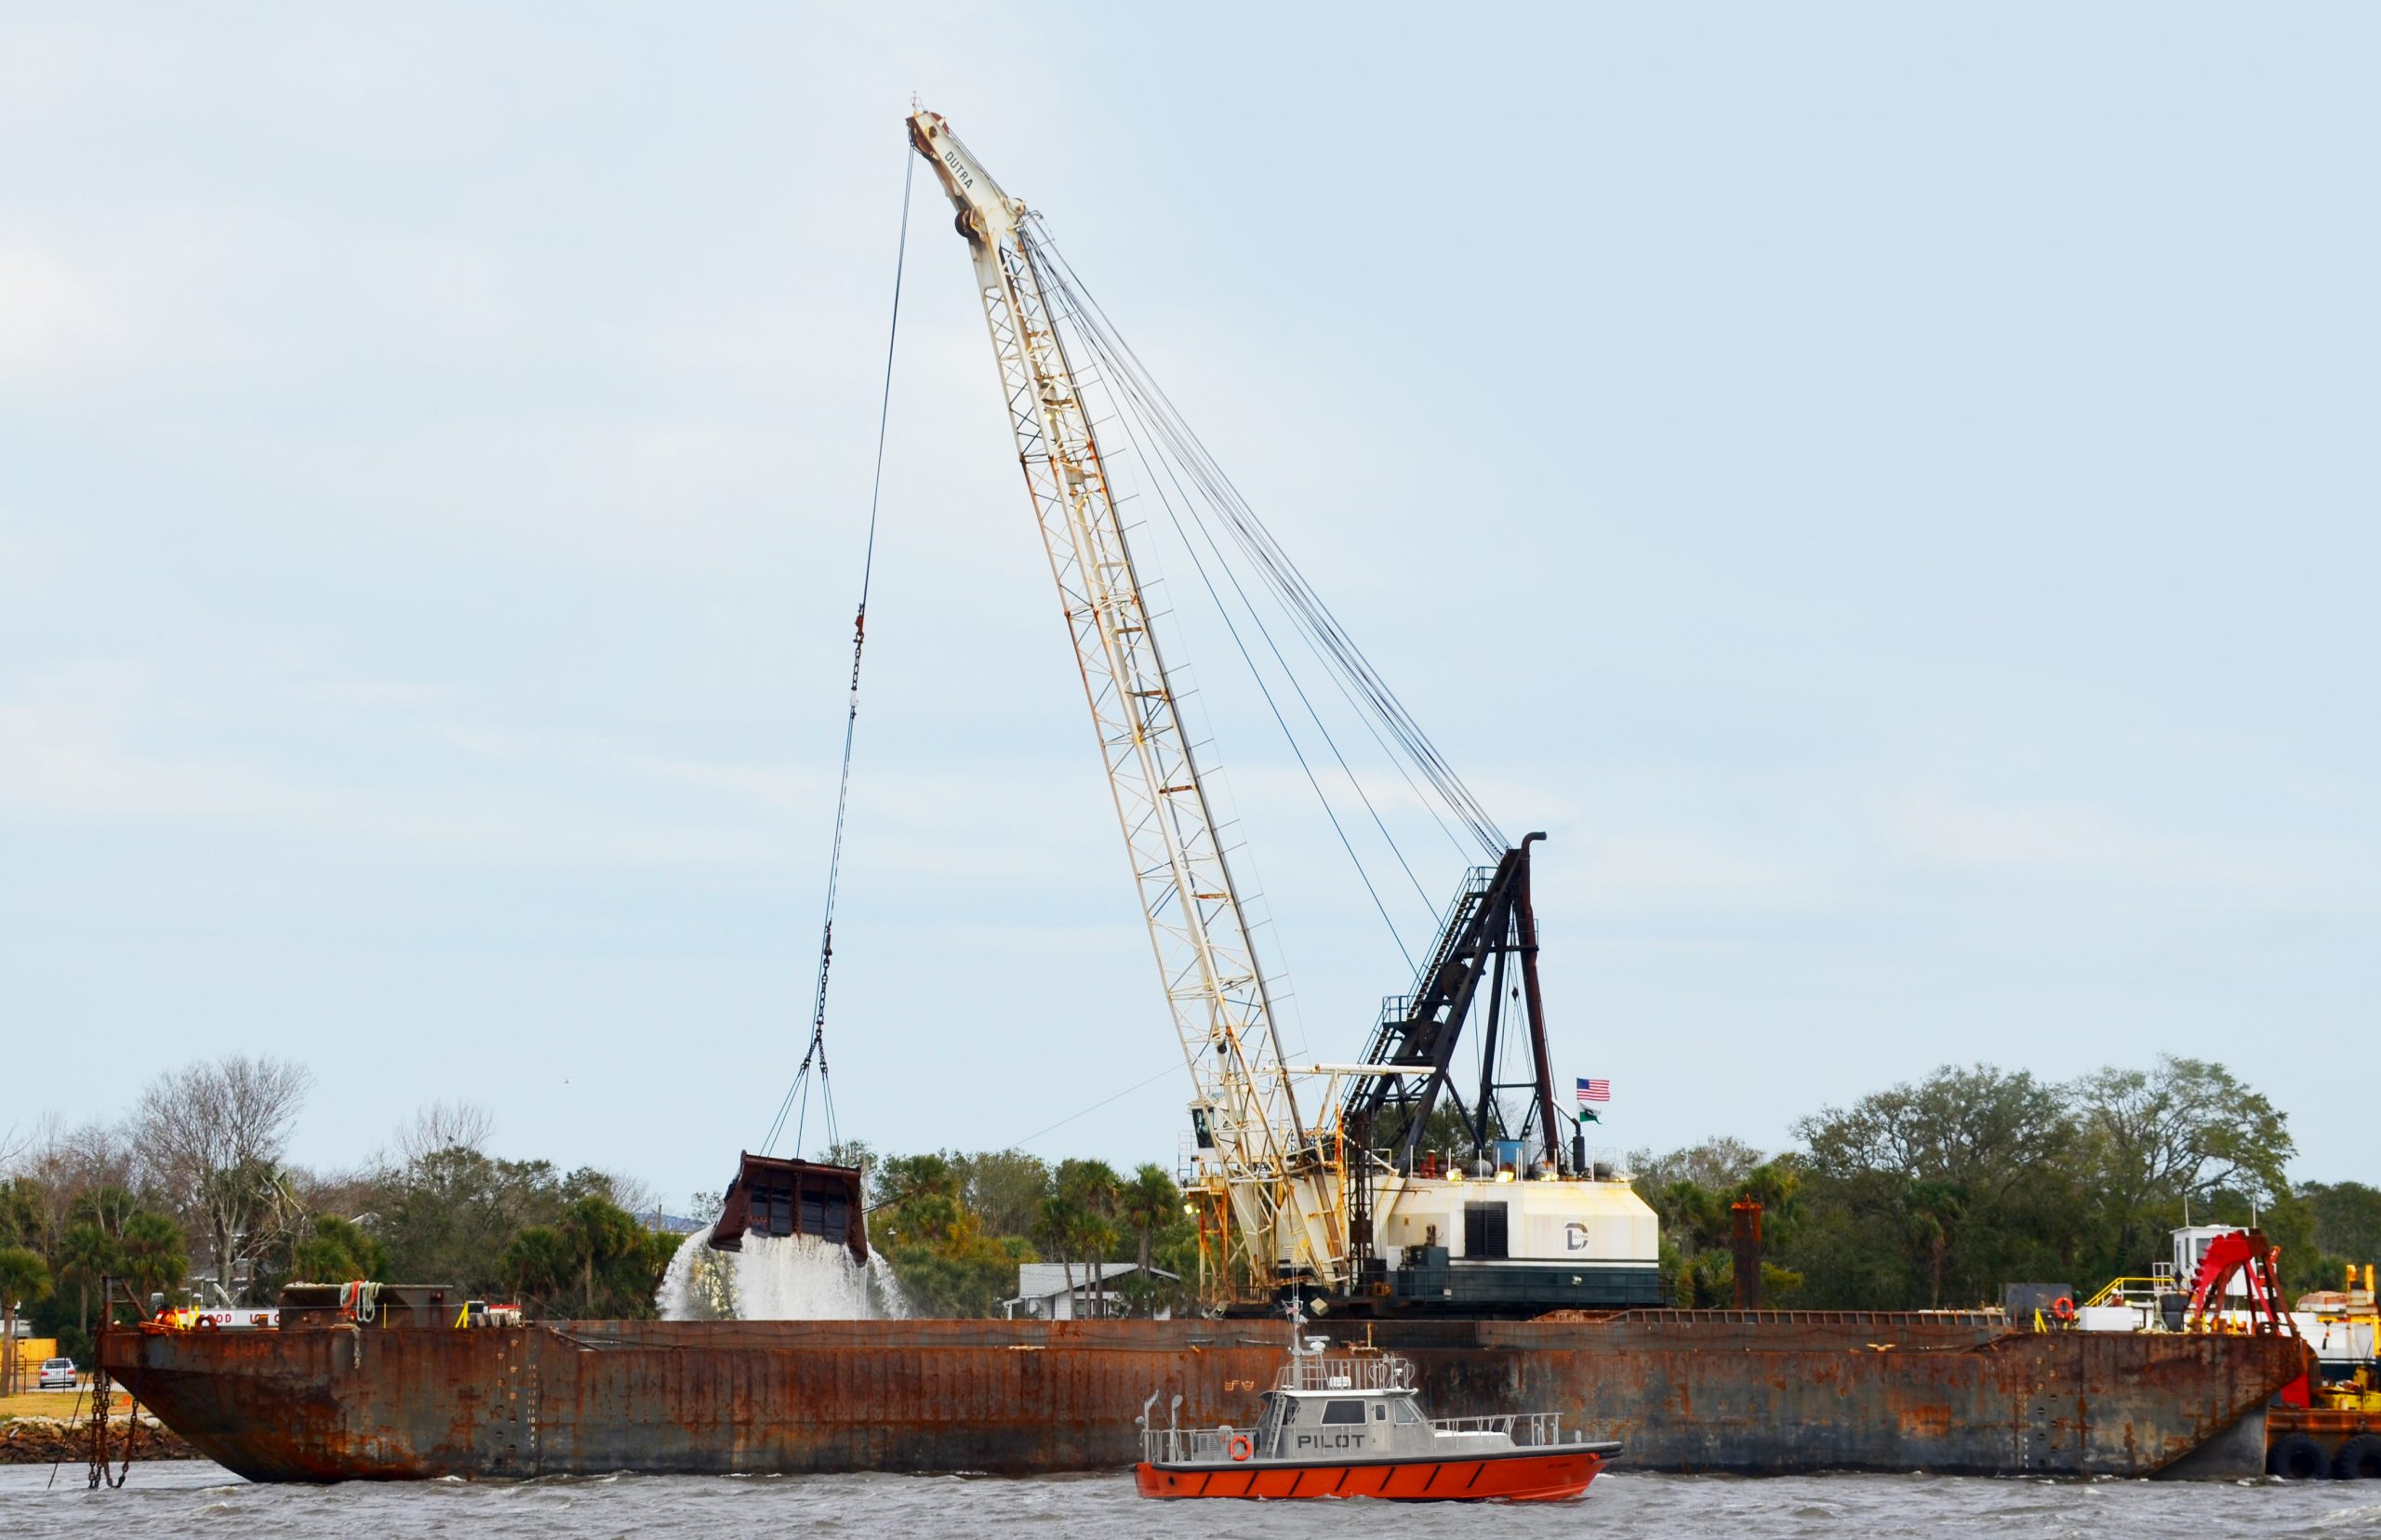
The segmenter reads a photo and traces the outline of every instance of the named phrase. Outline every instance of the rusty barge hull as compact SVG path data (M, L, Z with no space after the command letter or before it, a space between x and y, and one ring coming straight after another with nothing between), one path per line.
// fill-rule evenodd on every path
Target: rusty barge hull
M592 1321L453 1331L355 1329L105 1334L100 1364L202 1453L259 1481L541 1477L628 1471L685 1474L962 1471L1022 1474L1127 1468L1140 1454L1133 1421L1154 1390L1158 1417L1178 1391L1184 1426L1252 1425L1282 1356L1284 1327L1262 1321L912 1321L808 1322ZM2012 1334L1989 1316L1642 1311L1592 1321L1380 1322L1375 1339L1415 1361L1424 1396L1446 1416L1557 1408L1590 1440L1623 1440L1631 1468L1777 1474L1840 1469L1989 1474L2254 1476L2263 1469L2263 1410L2272 1393L2307 1371L2307 1351L2295 1340L2151 1334Z

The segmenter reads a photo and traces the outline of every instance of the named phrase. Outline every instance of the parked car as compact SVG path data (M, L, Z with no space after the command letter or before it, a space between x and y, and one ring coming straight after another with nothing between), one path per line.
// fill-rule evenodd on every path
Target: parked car
M39 1372L38 1386L40 1389L74 1389L77 1385L76 1365L71 1358L59 1357L45 1361Z

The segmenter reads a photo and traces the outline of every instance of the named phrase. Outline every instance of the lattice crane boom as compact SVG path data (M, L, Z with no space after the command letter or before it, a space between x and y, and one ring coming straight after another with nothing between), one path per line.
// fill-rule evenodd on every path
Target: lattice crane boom
M1022 227L1026 206L1007 197L938 115L920 110L909 119L913 145L936 168L968 242L1018 455L1062 604L1169 1007L1204 1112L1235 1222L1260 1268L1297 1268L1322 1283L1338 1283L1347 1270L1346 1215L1337 1161L1302 1124L1276 1030L1271 1001L1157 638L1092 421Z

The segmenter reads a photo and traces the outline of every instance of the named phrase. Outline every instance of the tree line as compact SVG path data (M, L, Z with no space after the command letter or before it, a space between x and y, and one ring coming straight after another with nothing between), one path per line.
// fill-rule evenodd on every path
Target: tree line
M979 1317L998 1314L1018 1285L1020 1263L1057 1262L1068 1290L1089 1283L1091 1313L1146 1315L1188 1307L1196 1282L1197 1235L1174 1176L1160 1165L1144 1162L1127 1175L1098 1160L1069 1158L1053 1163L1015 1149L964 1153L956 1150L880 1157L863 1143L848 1142L828 1150L822 1159L862 1168L870 1199L869 1228L871 1244L886 1258L912 1308L924 1315ZM1133 1262L1140 1268L1109 1290L1105 1264Z
M2117 1276L2145 1276L2170 1255L2168 1231L2186 1223L2258 1225L2281 1249L2284 1283L2293 1291L2339 1286L2344 1264L2381 1260L2381 1191L2359 1182L2292 1182L2285 1169L2295 1149L2284 1114L2221 1065L2168 1055L2148 1069L2108 1068L2059 1083L1984 1065L1954 1066L1801 1119L1792 1126L1800 1147L1771 1154L1723 1136L1663 1155L1635 1154L1636 1188L1661 1216L1661 1262L1669 1295L1682 1307L1726 1306L1734 1296L1730 1204L1747 1195L1765 1205L1764 1303L1822 1308L1910 1308L1996 1305L2007 1281L2061 1282L2088 1291Z
M592 1168L562 1172L547 1162L505 1160L486 1152L491 1120L471 1106L431 1106L397 1133L392 1146L348 1171L316 1171L288 1161L286 1151L312 1082L300 1065L234 1054L158 1074L122 1120L70 1129L51 1126L0 1151L0 1302L11 1322L21 1306L36 1335L56 1335L67 1355L87 1361L103 1278L119 1278L134 1297L214 1307L273 1303L285 1281L419 1281L459 1285L471 1296L518 1301L535 1314L649 1317L655 1289L679 1238L651 1231L634 1216L653 1204L639 1184Z
M1747 1195L1765 1205L1765 1302L1807 1308L1905 1308L1995 1304L2005 1281L2057 1281L2086 1289L2166 1256L2168 1230L2183 1222L2259 1224L2281 1248L2285 1281L2295 1290L2337 1285L2343 1263L2381 1261L2381 1191L2357 1182L2292 1182L2285 1170L2295 1149L2283 1113L2218 1064L2169 1056L2149 1069L2107 1069L2064 1082L1982 1065L1950 1067L1795 1122L1795 1147L1768 1153L1730 1136L1631 1159L1634 1185L1660 1216L1660 1263L1667 1297L1690 1308L1731 1302L1730 1204ZM379 1153L350 1171L310 1171L286 1153L310 1082L299 1066L233 1055L160 1074L122 1122L46 1133L0 1157L0 1303L86 1357L102 1277L123 1278L133 1291L218 1303L269 1303L288 1280L436 1281L552 1316L646 1316L679 1238L639 1222L656 1201L641 1185L613 1174L491 1154L487 1114L468 1107L426 1108ZM1020 1263L1057 1262L1069 1288L1090 1280L1095 1309L1136 1315L1189 1307L1197 1271L1197 1232L1169 1171L1004 1150L882 1155L853 1142L822 1157L864 1169L871 1236L918 1314L992 1316L1015 1294ZM1141 1265L1111 1290L1097 1262ZM697 1198L691 1212L707 1220L718 1200Z
M1795 1147L1768 1153L1732 1136L1629 1158L1633 1186L1660 1216L1659 1263L1666 1297L1682 1308L1723 1308L1735 1298L1731 1204L1747 1196L1764 1204L1764 1302L1799 1308L1897 1309L1998 1305L2004 1282L2060 1282L2089 1292L2115 1276L2144 1276L2170 1255L2169 1231L2186 1222L2259 1226L2281 1250L2284 1282L2295 1291L2338 1286L2345 1264L2381 1261L2381 1191L2359 1182L2291 1181L2286 1169L2296 1149L2283 1112L2222 1066L2170 1055L2148 1069L2109 1067L2063 1082L1984 1065L1953 1066L1795 1121ZM1198 1239L1171 1175L1151 1164L1124 1176L1099 1161L1044 1162L1014 1150L880 1157L854 1143L827 1156L868 1172L871 1235L922 1314L991 1315L1014 1288L1019 1262L1056 1259L1073 1271L1095 1259L1140 1262L1145 1271L1110 1308L1138 1312L1189 1305ZM1455 1152L1469 1137L1443 1111L1425 1144ZM1186 1281L1178 1285L1147 1276L1151 1264Z

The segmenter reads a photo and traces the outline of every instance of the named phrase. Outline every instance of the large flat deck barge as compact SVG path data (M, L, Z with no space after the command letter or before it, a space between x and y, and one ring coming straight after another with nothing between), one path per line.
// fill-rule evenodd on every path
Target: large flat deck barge
M1178 1391L1182 1426L1252 1425L1283 1349L1286 1322L1188 1321L733 1322L582 1321L449 1330L339 1326L210 1333L112 1330L101 1337L100 1365L203 1453L255 1480L533 1477L608 1473L816 1473L869 1470L1040 1473L1127 1468L1139 1454L1135 1419L1154 1391L1159 1421ZM1922 1470L1983 1474L2253 1477L2264 1468L2264 1410L2273 1393L2308 1370L2303 1343L2272 1337L2011 1332L1998 1313L1645 1311L1555 1321L1383 1321L1371 1328L1377 1346L1412 1360L1422 1392L1448 1416L1527 1404L1559 1411L1591 1438L1625 1440L1630 1467L1682 1471Z

